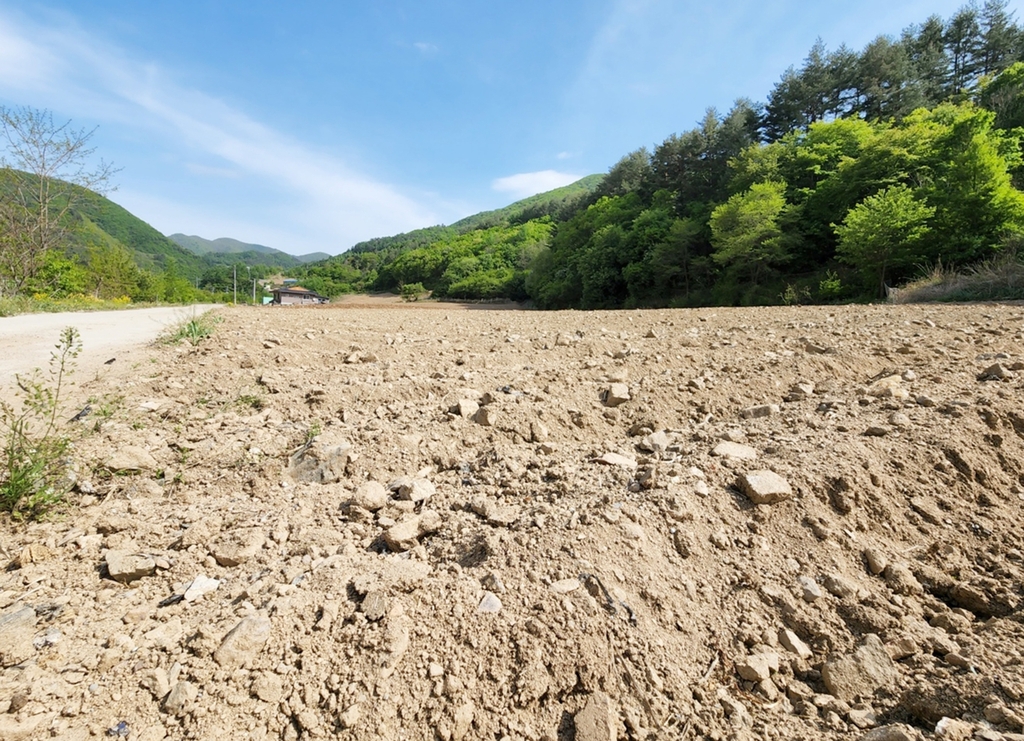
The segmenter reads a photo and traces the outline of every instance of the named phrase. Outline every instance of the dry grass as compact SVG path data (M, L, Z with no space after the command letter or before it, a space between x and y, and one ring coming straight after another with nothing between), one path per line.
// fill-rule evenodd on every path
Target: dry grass
M1024 252L1019 252L1015 249L1009 249L980 263L958 271L944 266L940 263L933 267L922 277L892 292L889 297L890 303L958 302L963 301L1024 300Z

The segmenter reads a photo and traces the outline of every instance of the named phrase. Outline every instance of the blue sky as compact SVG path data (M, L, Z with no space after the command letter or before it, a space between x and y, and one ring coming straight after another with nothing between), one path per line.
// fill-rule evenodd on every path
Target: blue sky
M122 168L112 198L165 234L180 232L266 244L293 253L342 251L360 240L456 220L609 168L625 153L693 127L710 105L724 112L740 96L762 101L787 66L799 65L819 35L831 50L844 42L857 50L878 34L894 34L934 13L948 19L963 3L958 0L865 0L854 4L817 0L722 0L698 3L679 0L497 0L201 0L0 0L0 104L47 109L80 127L94 128L98 154ZM1010 4L1020 17L1021 0Z

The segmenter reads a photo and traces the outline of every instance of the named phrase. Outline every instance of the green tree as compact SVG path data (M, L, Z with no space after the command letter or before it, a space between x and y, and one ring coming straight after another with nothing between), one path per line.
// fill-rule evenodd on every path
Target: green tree
M780 182L766 182L753 185L746 192L735 195L712 212L710 224L714 249L712 257L716 263L729 267L747 276L752 285L758 286L769 269L782 263L788 257L779 220L786 206L785 194L786 186Z
M929 231L927 222L935 213L935 209L916 199L912 191L904 185L895 185L867 198L850 210L842 224L834 226L839 242L837 253L840 260L854 266L859 270L867 285L873 286L879 296L884 296L887 276L890 270L909 268L921 260L920 244Z
M139 269L126 248L119 244L101 244L91 246L88 251L87 263L93 292L98 298L111 299L136 294L139 287Z

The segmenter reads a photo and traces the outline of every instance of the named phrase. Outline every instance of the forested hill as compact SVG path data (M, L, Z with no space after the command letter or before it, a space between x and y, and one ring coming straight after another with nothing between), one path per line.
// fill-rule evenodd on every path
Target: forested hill
M306 263L327 259L330 255L321 252L295 256L265 245L247 243L231 238L219 238L210 240L194 235L177 233L169 235L169 239L192 253L202 256L209 265L228 265L238 262L249 265L260 264L287 269Z
M696 127L624 156L589 193L543 211L472 224L469 228L439 227L364 243L346 254L307 269L304 283L323 292L394 288L419 283L439 296L478 298L505 296L532 299L539 307L600 307L832 301L879 295L884 287L911 278L922 265L964 266L1016 246L1024 232L1022 149L1024 112L1024 34L1003 0L988 0L980 7L968 4L947 20L935 15L894 35L879 36L859 51L816 44L802 63L787 70L761 103L741 99L725 114L710 108Z

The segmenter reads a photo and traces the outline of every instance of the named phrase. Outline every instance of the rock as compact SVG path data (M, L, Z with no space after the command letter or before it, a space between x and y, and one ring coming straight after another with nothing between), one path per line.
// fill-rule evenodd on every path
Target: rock
M664 431L658 431L644 437L639 444L640 449L650 453L654 453L659 454L665 452L672 442L670 436Z
M364 482L357 487L350 500L350 504L354 505L371 512L375 512L383 508L387 503L389 499L389 494L387 488L379 482L373 480Z
M339 436L340 432L332 431L321 435L292 455L287 472L295 481L324 484L337 482L344 477L353 454L351 444Z
M436 487L428 479L419 477L413 478L404 478L392 483L389 488L396 492L400 500L411 501L415 503L421 502L426 500L433 496L436 492Z
M780 412L780 407L775 404L765 404L750 407L743 409L740 414L743 419L753 419L769 417Z
M39 543L30 543L23 548L15 559L15 565L20 568L29 565L43 563L52 559L56 555L53 551L43 544Z
M900 375L891 375L878 380L869 386L866 390L866 395L878 398L890 398L902 401L908 399L910 395L908 391L902 386L903 380Z
M343 713L339 714L338 719L341 726L345 729L351 729L357 726L362 716L362 711L361 706L357 703L347 708Z
M258 699L271 704L275 704L279 702L283 696L284 692L283 681L279 675L269 672L265 672L258 675L253 682L251 687L251 691Z
M603 394L603 402L605 406L613 408L631 400L629 387L623 383L612 383L609 387Z
M213 657L217 664L229 671L243 667L252 661L267 642L272 631L272 622L267 616L257 614L245 617L226 635L221 644L215 652Z
M220 581L203 575L199 575L189 584L184 593L183 598L186 603L191 603L216 590L220 586Z
M139 683L142 688L149 690L155 700L159 702L165 698L171 690L170 686L167 671L161 668L155 668L144 671L141 676Z
M757 682L769 679L773 671L777 672L779 668L779 658L777 654L761 653L737 658L735 662L735 668L740 677L748 681Z
M211 553L219 565L226 567L233 567L241 565L255 556L262 548L266 539L264 531L258 528L243 528L228 532L218 537L214 542L211 548Z
M581 584L579 580L575 578L569 578L553 582L549 587L551 591L557 594L568 594L580 588Z
M813 653L806 643L801 640L793 631L786 629L782 629L779 633L779 641L781 645L789 651L806 660L812 657Z
M893 724L880 727L869 731L860 737L860 741L918 741L922 737L915 730L908 726L900 724Z
M636 460L620 454L612 452L608 452L594 459L594 462L606 465L635 469L638 465Z
M847 715L849 722L859 729L869 729L878 726L878 714L869 706L865 705L861 705L850 710Z
M960 720L947 717L943 717L937 723L935 729L935 734L936 738L946 741L968 741L972 738L974 729L972 724Z
M176 684L167 696L163 704L163 709L168 713L172 715L179 716L184 715L189 708L195 701L198 697L198 689L191 683L187 681L181 681Z
M796 580L801 591L802 598L807 602L813 602L822 597L822 592L818 584L812 577L806 576L801 576Z
M757 452L753 447L734 442L726 441L718 444L711 452L712 455L729 459L750 461L757 459Z
M402 521L385 530L382 536L385 543L391 550L398 552L410 550L418 545L418 539L424 535L436 532L442 527L443 522L437 511L425 510L421 514Z
M452 737L453 741L460 741L466 737L471 728L475 713L475 706L473 702L469 701L459 706L454 713L454 726L452 732Z
M367 620L374 622L379 620L387 614L391 606L391 600L385 592L378 590L374 590L367 593L360 605L360 611L366 616Z
M616 741L618 734L618 728L619 724L617 714L611 698L605 693L597 691L590 696L585 707L574 716L575 726L575 741Z
M753 725L753 720L744 704L731 696L726 688L720 687L717 692L717 698L725 714L733 726L739 728L745 728Z
M0 615L0 667L6 668L20 663L31 657L34 652L33 639L36 623L36 614L34 608L26 606Z
M889 434L890 430L885 426L869 426L862 434L868 437L883 437Z
M915 497L910 500L911 508L916 512L927 522L934 525L941 525L944 517L944 515L933 500L927 497Z
M984 370L977 377L977 381L1001 381L1010 379L1014 377L1014 373L1009 370L999 363L995 363Z
M19 715L0 714L0 739L7 741L22 741L22 739L43 738L48 736L42 736L37 733L44 725L52 720L52 716L45 713L21 719Z
M159 468L158 462L147 450L138 446L127 445L119 448L111 453L102 461L102 465L112 472L127 471L154 471Z
M152 575L156 572L156 562L147 556L135 554L114 550L108 550L105 555L105 560L110 578L121 583L126 584L144 577Z
M482 426L487 427L492 427L496 425L498 420L498 413L496 409L485 406L479 409L473 416L473 421Z
M455 410L458 415L465 419L472 419L481 407L477 401L470 399L461 399L456 405Z
M739 487L754 504L774 504L788 499L792 494L792 489L787 480L770 470L759 470L741 474L738 481Z
M498 613L502 608L502 601L493 593L486 590L477 608L477 613L489 614Z
M907 595L923 593L923 587L906 564L893 563L889 563L881 574L892 590L898 594Z
M863 644L851 654L830 658L822 667L822 678L826 687L830 693L839 699L849 702L855 701L858 697L871 698L877 690L887 688L896 680L898 673L895 665L878 636L874 634L865 635Z
M889 563L888 558L884 553L876 549L866 549L863 554L867 566L870 573L874 575L879 575L885 570Z
M850 580L838 574L831 574L824 577L823 582L825 589L831 594L841 599L853 596L857 593L857 585Z
M482 499L473 502L470 506L473 511L493 525L503 527L507 527L513 524L519 518L519 511L515 508L498 504L492 500L488 499Z

